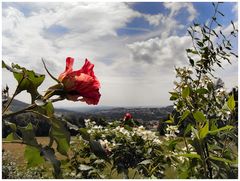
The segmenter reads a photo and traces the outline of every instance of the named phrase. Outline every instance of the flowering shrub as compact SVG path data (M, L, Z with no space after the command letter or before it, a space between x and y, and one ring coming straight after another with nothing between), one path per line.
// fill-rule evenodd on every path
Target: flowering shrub
M152 155L156 154L157 151L159 155L163 154L159 151L162 149L160 145L162 142L157 134L154 132L146 130L143 126L132 128L127 129L121 126L121 122L116 121L108 124L110 125L104 127L96 125L96 123L90 120L85 120L86 128L81 128L80 132L82 133L82 136L77 137L70 145L74 148L74 156L71 162L75 163L79 161L78 165L84 164L89 166L95 169L98 169L98 165L95 165L96 161L92 162L86 163L86 160L79 160L76 155L93 158L97 156L101 158L101 164L104 164L105 167L100 167L105 169L110 166L112 171L116 170L118 174L123 174L124 178L128 178L128 169L136 169L137 174L144 174L147 176L148 173L144 173L144 169L143 165L148 163L149 164L151 163ZM156 170L152 175L162 173L163 167L159 165ZM81 172L77 166L75 173ZM92 153L88 152L92 150ZM99 176L95 177L99 179ZM81 146L77 145L81 144Z
M191 144L195 153L184 154L184 156L190 158L182 168L186 167L187 169L181 173L187 177L206 178L237 178L237 156L234 145L237 144L237 122L235 97L233 93L228 95L221 83L220 79L214 83L215 78L213 74L216 66L221 67L221 59L231 63L237 56L234 52L230 41L232 37L236 37L238 31L232 22L233 29L229 35L224 35L221 30L219 37L212 26L221 27L217 20L217 15L221 15L218 10L219 3L213 3L215 11L209 26L196 23L190 27L189 31L193 44L193 48L186 50L188 55L189 62L191 67L176 68L176 76L179 82L174 82L175 87L171 94L170 100L174 101L175 112L171 117L170 123L177 123L177 125L183 127L184 132L183 134L185 145ZM191 133L191 140L186 139L186 135Z

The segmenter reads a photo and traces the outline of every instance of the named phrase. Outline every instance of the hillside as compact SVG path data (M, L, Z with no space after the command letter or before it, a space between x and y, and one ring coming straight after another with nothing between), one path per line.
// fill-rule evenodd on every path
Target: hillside
M173 109L173 106L161 107L131 107L108 107L104 106L104 107L83 108L70 110L66 108L59 108L55 109L56 114L61 115L63 115L69 117L74 117L77 119L81 118L80 117L85 119L91 117L103 118L107 120L120 119L128 112L132 114L132 115L135 119L139 119L141 121L154 121L167 117L167 115L171 113ZM16 111L21 109L27 106L28 104L21 101L15 99L10 107L11 112L12 111Z

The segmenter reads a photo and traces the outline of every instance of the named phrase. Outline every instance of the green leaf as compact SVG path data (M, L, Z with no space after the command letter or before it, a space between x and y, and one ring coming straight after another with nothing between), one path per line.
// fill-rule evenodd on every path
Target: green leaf
M16 80L17 80L19 85L18 86L17 93L19 93L25 90L31 94L32 99L32 103L33 103L35 99L39 96L39 94L37 90L37 88L41 85L45 78L45 75L36 73L32 70L27 70L27 69L16 64L15 66L13 63L12 67L12 71Z
M88 142L90 139L90 135L87 131L89 130L85 128L80 128L79 131L83 139L87 140Z
M38 144L37 141L35 137L35 133L34 133L32 124L30 123L25 127L19 127L20 132L21 130L23 142L29 144L27 145L36 146L37 148Z
M44 162L44 158L40 155L40 152L38 148L31 146L26 146L24 154L24 156L27 161L27 166L29 167L33 167L38 166Z
M188 53L197 54L199 53L195 50L191 49L187 49L186 50Z
M68 155L67 154L69 148L70 140L70 134L68 130L66 128L64 122L55 118L52 118L52 125L50 131L50 137L51 137L55 140L57 144L57 148L58 152L64 155Z
M193 115L194 119L198 122L206 122L206 119L204 115L201 111L197 111L193 113Z
M169 92L171 95L170 100L176 100L180 97L179 96L177 92Z
M191 125L191 129L194 134L198 140L200 139L198 130L197 130L193 127Z
M34 109L40 113L45 115L49 117L53 117L54 115L54 109L53 105L51 101L48 102L47 101L44 105L40 106L38 106Z
M166 120L165 123L168 123L171 124L175 122L172 120Z
M236 161L234 161L223 158L211 156L209 158L216 161L219 161L231 164L234 164L238 162Z
M188 86L186 87L182 90L182 97L185 98L189 96L190 92L190 88Z
M209 131L209 125L208 121L207 121L204 127L199 130L199 135L200 139L204 139L207 135Z
M44 157L47 161L50 161L53 166L54 170L53 174L55 178L62 178L61 169L61 163L58 159L57 161L55 154L54 149L47 146L43 148L42 148L41 152Z
M175 156L181 156L190 158L194 158L201 159L200 155L198 154L179 154Z
M18 140L21 138L14 132L12 133L11 133L7 136L5 140L8 141Z
M190 113L190 111L189 110L185 110L180 119L178 124L187 118L187 117Z
M234 111L235 106L235 102L234 97L235 96L231 95L228 100L227 103L228 106L231 111Z
M207 94L209 91L207 89L203 88L200 88L196 90L196 93L201 94Z
M186 135L191 131L191 127L192 127L191 123L189 123L186 128L184 132L184 135Z
M213 135L218 133L222 131L227 131L235 127L228 125L227 126L221 127L221 128L209 131L209 134Z

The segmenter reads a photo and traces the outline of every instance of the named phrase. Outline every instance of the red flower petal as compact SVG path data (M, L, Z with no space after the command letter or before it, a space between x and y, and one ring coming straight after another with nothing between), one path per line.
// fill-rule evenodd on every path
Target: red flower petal
M66 77L66 75L72 72L72 68L74 61L74 59L70 57L67 57L66 60L66 67L64 72L60 74L59 78L57 79L61 81Z

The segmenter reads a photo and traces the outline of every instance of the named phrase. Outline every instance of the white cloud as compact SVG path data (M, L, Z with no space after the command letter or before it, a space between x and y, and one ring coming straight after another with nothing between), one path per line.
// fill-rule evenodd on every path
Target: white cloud
M154 15L144 14L143 17L148 21L150 25L158 26L163 19L165 19L165 16L162 14L158 14Z
M185 3L181 2L178 3L174 2L176 3L170 2L164 2L164 4L165 8L166 8L170 9L171 13L170 11L170 17L176 17L179 13L181 9L186 9L189 14L188 20L191 21L196 17L197 13L197 12L193 6L193 4L191 3Z
M184 62L186 62L186 56L185 49L188 48L189 44L191 43L191 39L187 36L180 37L178 36L172 36L164 39L156 38L150 39L146 41L136 42L133 43L128 45L131 51L133 60L139 62L145 62L151 64L157 65L162 67L165 69L172 69L174 64L175 65L180 65Z

